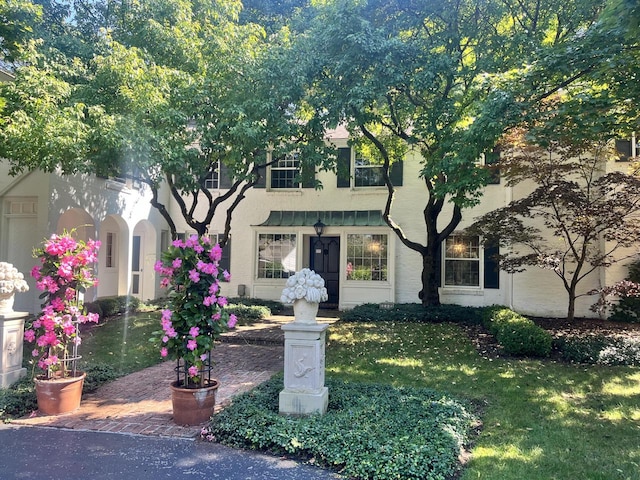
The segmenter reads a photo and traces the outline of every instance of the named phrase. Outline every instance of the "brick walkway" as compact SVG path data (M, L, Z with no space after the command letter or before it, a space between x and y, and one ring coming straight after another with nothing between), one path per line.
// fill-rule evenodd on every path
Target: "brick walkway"
M15 420L14 424L83 430L191 438L198 436L202 426L180 426L173 424L170 385L175 376L174 370L175 363L171 360L126 376L104 385L92 394L84 395L79 409L72 413L55 416L45 416L35 412L31 417ZM230 402L233 396L251 389L283 369L284 337L280 326L293 320L291 316L275 316L250 326L239 327L223 335L220 342L213 351L214 366L214 376L220 383L216 398L216 411ZM332 322L335 318L317 318L322 322Z

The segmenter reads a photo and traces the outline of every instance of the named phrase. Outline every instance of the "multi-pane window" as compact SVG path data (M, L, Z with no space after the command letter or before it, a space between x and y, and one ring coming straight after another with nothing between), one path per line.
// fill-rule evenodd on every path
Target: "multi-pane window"
M475 236L466 236L453 234L447 238L445 244L444 281L445 286L480 286L480 246L479 237Z
M205 189L218 189L220 185L219 168L215 167L217 168L212 169L209 173L205 179Z
M258 243L258 278L265 278L274 279L287 278L296 272L297 239L295 234L259 234Z
M354 166L354 186L358 187L381 186L385 185L383 177L383 167L380 163L376 163L372 160L364 157L360 155L356 155Z
M115 234L112 232L107 232L106 236L105 255L105 265L107 268L111 268L115 267Z
M354 280L381 281L386 281L388 277L387 267L388 263L387 234L347 234L347 280Z
M270 168L271 176L270 187L273 189L291 189L300 187L298 181L300 169L300 161L299 154L294 152L289 154L275 162Z

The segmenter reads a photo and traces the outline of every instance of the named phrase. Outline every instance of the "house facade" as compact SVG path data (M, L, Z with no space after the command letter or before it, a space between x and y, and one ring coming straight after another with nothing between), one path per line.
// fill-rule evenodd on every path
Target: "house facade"
M388 193L381 179L380 167L362 157L348 145L346 131L336 131L330 140L338 147L338 172L317 172L321 191L296 182L299 160L294 154L280 160L266 171L264 182L249 191L233 215L230 243L226 249L224 262L233 277L223 288L224 295L278 300L289 275L307 266L323 276L330 294L327 306L346 310L362 303L417 303L421 284L422 259L419 254L407 248L381 218ZM97 269L99 285L87 298L129 294L147 300L164 295L152 266L171 240L166 222L149 203L150 194L142 185L81 175L65 177L35 171L15 178L6 176L6 165L0 163L0 261L10 262L27 275L34 263L31 250L52 233L75 228L80 238L97 238L102 242ZM462 231L479 216L528 193L529 185L507 186L499 178L485 187L480 205L464 211L461 226L442 247L440 301L470 306L506 305L526 315L565 317L568 298L559 279L551 271L534 268L514 275L497 270L491 252L484 249L478 237L466 237ZM423 244L427 235L422 217L428 190L419 176L420 163L417 152L409 152L403 162L394 165L391 174L397 189L391 212L392 217L410 239ZM626 276L626 269L621 266L595 272L581 284L583 292L616 282ZM31 291L17 296L15 309L33 312L39 309L38 292L30 279ZM167 192L160 192L180 232L190 236L191 232ZM588 309L595 297L582 297L577 300L576 317L596 315ZM208 231L214 241L224 230L224 215L217 215ZM213 195L221 195L225 190L215 175L206 183ZM619 162L607 168L628 168L628 162Z

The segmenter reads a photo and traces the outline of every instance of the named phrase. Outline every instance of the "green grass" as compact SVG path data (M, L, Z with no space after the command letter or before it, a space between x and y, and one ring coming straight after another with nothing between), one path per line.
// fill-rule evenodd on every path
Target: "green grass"
M81 333L82 341L79 351L82 356L82 365L103 363L111 365L118 375L125 375L156 364L162 361L158 348L149 341L152 332L159 329L160 321L160 311L142 312L109 318L93 326Z
M481 479L499 480L602 479L640 479L640 369L636 367L617 367L570 365L545 360L487 359L478 355L464 332L453 324L379 323L337 323L331 327L326 355L327 374L346 381L389 383L396 386L426 387L468 399L476 405L484 425L472 448L472 459L461 476L462 480Z

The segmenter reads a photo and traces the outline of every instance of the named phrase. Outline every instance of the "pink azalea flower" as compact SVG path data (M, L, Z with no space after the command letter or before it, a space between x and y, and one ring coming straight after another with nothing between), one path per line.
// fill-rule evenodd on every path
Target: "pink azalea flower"
M175 269L179 269L182 264L182 259L180 258L175 258L172 262L172 267Z
M189 367L188 372L190 376L191 377L195 377L198 375L199 371L198 372L198 367L194 366L190 366L192 367Z
M217 244L213 246L211 250L210 257L212 260L217 262L221 260L222 254L222 249L219 244Z
M199 335L199 328L197 327L191 327L189 333L189 335L195 338L196 337Z
M197 341L192 339L189 339L187 343L187 349L194 351L197 347Z
M226 297L219 297L217 302L219 306L223 307L227 305L228 303Z

